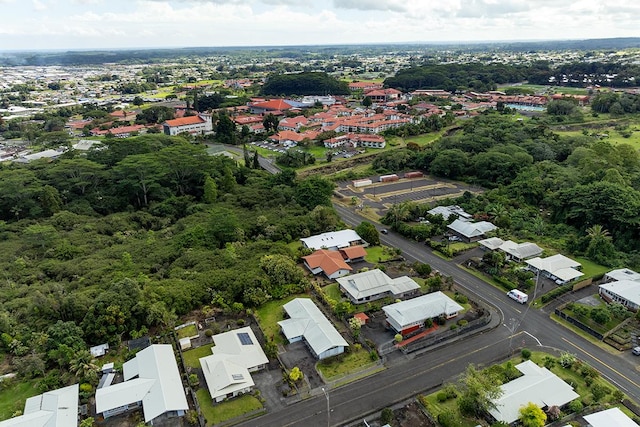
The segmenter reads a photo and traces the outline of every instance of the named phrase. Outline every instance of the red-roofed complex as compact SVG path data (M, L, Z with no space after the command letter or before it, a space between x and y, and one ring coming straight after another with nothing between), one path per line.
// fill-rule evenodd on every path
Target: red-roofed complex
M253 114L263 114L271 112L280 112L290 110L293 106L282 99L275 99L270 101L256 102L249 105L250 112Z
M212 131L212 125L211 116L203 115L197 115L195 116L189 116L176 119L168 120L163 123L163 129L165 134L174 136L184 132L192 134L203 134Z
M348 84L349 89L352 91L362 90L365 91L369 90L382 89L383 86L382 83L370 82L365 82L359 81L357 82L352 82Z
M315 275L322 273L324 273L327 278L333 279L347 275L352 269L344 260L340 252L321 249L309 255L302 258L306 267Z

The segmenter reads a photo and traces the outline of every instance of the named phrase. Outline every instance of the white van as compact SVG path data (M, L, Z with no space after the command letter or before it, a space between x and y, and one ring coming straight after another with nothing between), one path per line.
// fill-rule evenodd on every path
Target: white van
M522 304L523 304L527 303L528 299L528 295L516 289L512 290L507 293L507 296L517 301Z

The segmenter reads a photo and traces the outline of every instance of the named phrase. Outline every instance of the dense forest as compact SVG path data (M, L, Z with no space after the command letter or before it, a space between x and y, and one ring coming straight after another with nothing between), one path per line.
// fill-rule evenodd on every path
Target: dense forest
M283 74L274 74L269 76L262 88L261 93L265 95L341 95L345 95L350 93L347 82L340 81L323 72L301 72L303 73Z
M304 290L308 285L295 263L297 256L286 244L301 237L339 227L339 220L328 201L334 186L318 176L299 181L291 170L275 176L239 165L224 156L207 156L203 147L189 144L179 138L151 135L107 142L108 149L90 153L87 158L71 156L51 163L35 162L26 165L4 164L0 171L0 189L3 219L0 223L1 268L5 273L0 288L0 346L18 372L27 378L39 376L53 368L55 375L40 384L43 390L55 388L69 379L75 363L86 357L86 345L107 342L115 346L123 339L140 336L153 327L173 325L175 318L203 305L231 312L261 305L268 300Z
M583 135L572 137L563 137L551 131L545 123L535 119L524 122L494 112L485 114L463 124L459 131L425 148L412 144L407 148L383 153L375 159L373 166L379 173L418 168L440 177L461 180L493 189L478 197L468 195L458 201L480 217L493 220L507 233L534 240L553 238L553 244L572 253L582 253L602 264L613 266L619 265L640 266L640 154L629 144L614 145L597 137ZM428 207L403 206L394 208L387 216L387 223L400 227L395 221L399 218L409 219L422 214ZM419 226L420 232L429 233L428 226ZM415 237L415 231L405 230L407 234ZM594 237L594 229L600 230L598 236Z

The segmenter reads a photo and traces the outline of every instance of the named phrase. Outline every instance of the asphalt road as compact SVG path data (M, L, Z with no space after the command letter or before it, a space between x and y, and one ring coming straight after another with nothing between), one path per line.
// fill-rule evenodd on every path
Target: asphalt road
M426 352L416 356L403 356L386 369L380 373L329 391L330 415L329 425L340 425L362 418L366 415L422 392L436 388L444 382L452 381L471 364L485 366L504 359L520 347L558 352L567 351L588 363L635 401L640 401L640 379L635 360L623 355L614 355L596 346L550 319L548 313L521 305L506 297L506 293L491 286L451 262L433 255L426 246L409 240L393 232L380 236L383 244L401 249L408 262L418 261L427 263L443 274L452 276L457 284L466 290L470 297L482 300L496 307L502 315L503 325L497 328L441 348ZM327 402L324 394L292 405L287 409L271 413L241 424L243 426L313 426L327 424ZM336 209L345 223L354 226L364 219L348 208L336 205Z

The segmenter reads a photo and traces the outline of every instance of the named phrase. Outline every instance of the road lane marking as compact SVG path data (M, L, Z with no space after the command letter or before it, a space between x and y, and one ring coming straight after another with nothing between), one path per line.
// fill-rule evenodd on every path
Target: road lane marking
M572 346L578 349L590 357L609 369L635 386L635 387L640 388L640 384L637 383L630 379L626 376L610 366L606 363L599 359L580 347L563 337L562 336L562 340L566 342ZM620 384L619 387L624 388Z

